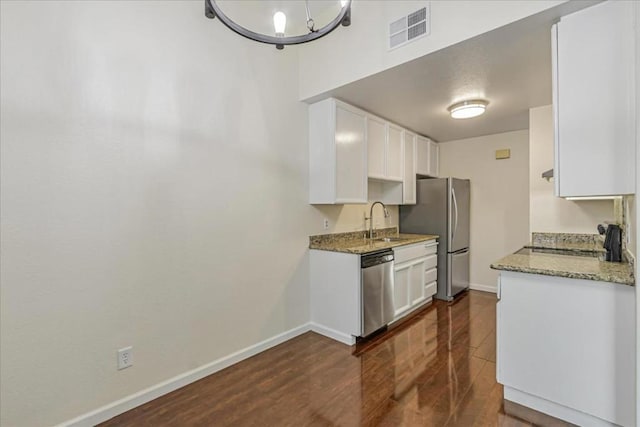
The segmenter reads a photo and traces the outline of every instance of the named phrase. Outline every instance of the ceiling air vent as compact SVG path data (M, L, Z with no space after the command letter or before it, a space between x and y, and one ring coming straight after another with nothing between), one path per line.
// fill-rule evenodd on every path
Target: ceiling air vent
M430 6L428 2L426 6L391 23L389 27L389 48L393 49L415 40L423 36L430 34Z

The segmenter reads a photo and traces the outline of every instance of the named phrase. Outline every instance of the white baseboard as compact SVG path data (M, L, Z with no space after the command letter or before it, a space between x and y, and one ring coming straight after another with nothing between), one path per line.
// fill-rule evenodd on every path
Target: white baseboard
M203 378L259 353L311 330L311 325L307 323L253 345L224 357L155 385L68 421L61 423L57 427L90 427L110 419L116 416L150 401Z
M310 322L310 330L319 334L335 340L347 345L351 345L355 344L355 339L352 335L346 334L324 326L313 322Z
M493 286L487 285L470 283L469 289L493 293L497 293L497 286L495 285L491 285Z
M613 427L618 425L596 417L570 408L509 387L504 386L504 399L508 400L551 416L568 422L573 424L582 426L605 427Z

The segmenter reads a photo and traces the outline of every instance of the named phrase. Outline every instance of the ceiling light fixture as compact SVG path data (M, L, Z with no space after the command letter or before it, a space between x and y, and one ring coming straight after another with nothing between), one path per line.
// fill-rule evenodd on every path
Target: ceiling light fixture
M480 115L484 113L489 102L482 100L469 100L461 102L451 105L448 110L452 118L457 119L463 119L475 117Z
M215 0L205 0L205 17L212 19L217 18L227 27L238 34L249 39L262 43L275 45L277 49L283 49L285 45L290 45L306 43L320 38L328 34L341 25L346 27L350 25L351 21L351 0L340 0L341 9L337 17L322 28L315 29L315 24L310 12L309 5L309 0L305 0L306 14L307 18L306 25L309 31L307 34L295 36L285 36L286 16L283 12L279 11L274 14L273 18L275 35L268 35L255 32L248 29L238 24L224 14L220 7Z

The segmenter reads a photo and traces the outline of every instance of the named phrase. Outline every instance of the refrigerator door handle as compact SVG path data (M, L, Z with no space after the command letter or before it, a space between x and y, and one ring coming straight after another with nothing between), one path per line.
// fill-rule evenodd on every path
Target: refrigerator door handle
M454 218L455 222L454 224L455 224L452 228L452 233L451 242L452 246L455 239L455 235L457 230L458 222L458 211L457 200L455 192L455 190L452 185L451 191L452 189L452 198L455 214Z
M470 250L467 248L452 252L448 252L452 255L463 255L469 253Z

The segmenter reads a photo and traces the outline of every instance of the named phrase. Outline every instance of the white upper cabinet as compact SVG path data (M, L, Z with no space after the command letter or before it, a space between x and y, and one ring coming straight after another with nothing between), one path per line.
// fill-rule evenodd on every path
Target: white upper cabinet
M439 144L429 139L429 170L433 177L439 177Z
M580 196L603 196L635 193L635 130L636 112L635 99L634 2L607 1L562 18L552 29L553 71L553 96L555 131L555 177L556 195L561 197Z
M368 157L368 177L376 179L384 179L386 174L386 164L387 126L385 121L373 116L367 116L367 135Z
M419 136L383 119L332 98L309 105L309 204L340 204L363 203L376 200L393 205L416 204L416 174L432 177L438 177L438 145L427 138Z
M416 147L417 154L416 173L420 175L427 175L429 171L430 167L429 160L429 140L424 137L418 136L417 139L417 149Z
M387 162L386 177L388 180L399 181L403 181L404 160L403 157L403 129L390 123L389 122L387 129L388 129L387 136L388 134L387 145Z
M309 106L309 203L314 204L328 204L367 203L367 146L366 141L367 125L366 112L334 99L330 98Z
M368 177L372 179L401 182L403 181L403 129L372 115L367 115L367 137L368 159Z
M406 131L404 133L404 174L403 197L403 204L416 204L416 135Z
M429 177L439 177L439 147L437 143L427 138L418 135L417 140L417 156L416 173L419 175Z

